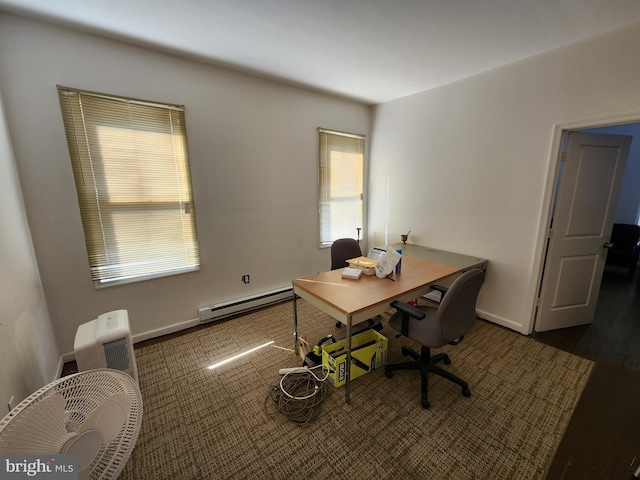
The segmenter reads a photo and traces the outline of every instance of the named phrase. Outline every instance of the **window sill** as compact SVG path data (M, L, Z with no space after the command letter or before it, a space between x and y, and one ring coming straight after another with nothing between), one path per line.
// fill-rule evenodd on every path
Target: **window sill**
M109 287L122 285L150 280L160 278L198 271L200 270L200 266L191 267L150 274L127 277L123 277L111 280L103 281L94 281L95 287L96 289L109 288Z

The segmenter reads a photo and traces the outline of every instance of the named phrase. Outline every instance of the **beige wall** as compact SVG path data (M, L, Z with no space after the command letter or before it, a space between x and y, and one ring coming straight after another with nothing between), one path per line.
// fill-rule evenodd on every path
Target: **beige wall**
M2 100L0 95L0 223L2 234L0 238L0 350L0 419L8 412L7 403L13 395L15 405L33 392L55 378L58 368L59 352L48 314L26 217L13 154L8 136Z
M401 233L411 230L412 242L488 258L490 262L486 281L477 306L484 317L524 333L530 333L544 242L544 231L550 203L559 127L595 125L616 118L640 119L640 63L636 60L640 46L640 27L635 27L566 48L433 90L380 105L376 109L372 137L370 163L370 230L374 243L379 243L386 228L386 187L390 182L388 235L396 242Z
M317 127L368 134L371 108L361 104L102 39L13 16L1 16L0 21L0 87L4 95L11 136L39 266L53 324L62 352L72 352L76 327L109 310L128 309L134 337L192 324L201 306L242 297L289 285L293 278L323 270L329 267L329 251L318 247L317 204ZM90 279L75 189L57 96L56 84L133 97L185 105L202 265L199 272L96 290ZM251 283L245 286L240 280L243 274L251 275Z

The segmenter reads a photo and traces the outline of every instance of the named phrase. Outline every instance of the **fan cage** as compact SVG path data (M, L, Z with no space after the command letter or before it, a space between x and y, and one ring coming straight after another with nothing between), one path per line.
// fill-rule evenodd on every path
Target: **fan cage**
M100 404L114 394L123 393L127 394L131 401L131 406L123 427L118 435L111 441L103 445L90 466L88 479L116 478L120 474L133 450L141 427L143 410L142 396L136 381L126 373L112 369L97 369L77 373L54 381L38 390L25 399L0 421L0 452L5 452L12 439L19 434L19 424L14 429L12 425L13 420L23 415L28 415L28 409L49 396L60 395L65 399L65 425L68 432L76 431Z

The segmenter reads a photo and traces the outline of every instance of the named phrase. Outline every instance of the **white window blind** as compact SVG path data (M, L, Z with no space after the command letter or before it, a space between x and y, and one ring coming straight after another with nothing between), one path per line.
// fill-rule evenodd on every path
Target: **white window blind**
M186 135L184 107L143 101L89 92L58 86L59 97L76 185L92 278L99 285L129 282L197 270L199 266L199 255Z
M363 227L364 205L363 191L364 187L364 136L327 130L319 128L319 188L320 246L330 246L335 239L347 237L355 238L357 234L357 228Z

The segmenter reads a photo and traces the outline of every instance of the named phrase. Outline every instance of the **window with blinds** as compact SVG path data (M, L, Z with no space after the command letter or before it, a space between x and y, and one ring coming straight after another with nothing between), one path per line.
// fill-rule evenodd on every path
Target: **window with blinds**
M364 212L364 136L339 132L319 128L319 187L320 247L330 246L336 239L345 237L356 238L357 234L357 228L362 228Z
M199 270L199 255L183 107L124 98L58 86L58 91L80 208L92 279L100 286L125 283Z

